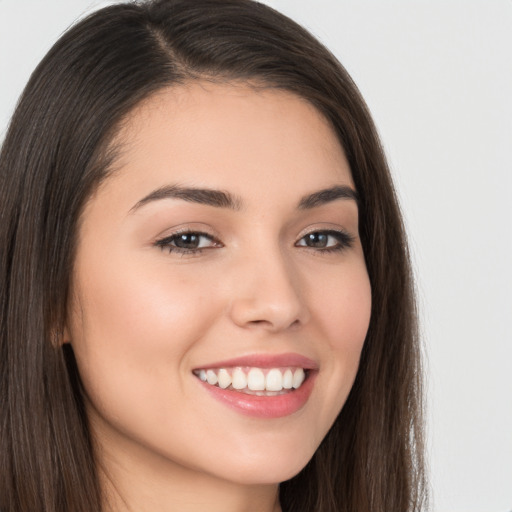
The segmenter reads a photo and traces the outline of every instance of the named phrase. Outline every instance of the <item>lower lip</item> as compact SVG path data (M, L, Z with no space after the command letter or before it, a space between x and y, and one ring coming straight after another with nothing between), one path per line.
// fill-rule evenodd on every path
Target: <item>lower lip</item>
M265 396L251 395L236 391L225 389L199 381L213 397L228 406L245 415L254 417L265 418L278 418L290 415L301 409L306 403L312 391L317 372L310 371L308 377L299 388L281 395L271 396Z

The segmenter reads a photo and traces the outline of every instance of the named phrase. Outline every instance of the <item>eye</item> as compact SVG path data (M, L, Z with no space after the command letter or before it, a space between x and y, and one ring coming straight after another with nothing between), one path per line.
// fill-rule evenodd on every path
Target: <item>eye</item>
M352 246L354 240L352 236L344 231L330 230L325 231L318 231L310 232L299 240L295 245L299 247L306 247L319 250L323 252L341 251Z
M189 231L185 232L176 233L157 241L155 245L171 253L174 252L185 254L192 254L200 252L205 249L220 247L221 245L214 237L206 233Z

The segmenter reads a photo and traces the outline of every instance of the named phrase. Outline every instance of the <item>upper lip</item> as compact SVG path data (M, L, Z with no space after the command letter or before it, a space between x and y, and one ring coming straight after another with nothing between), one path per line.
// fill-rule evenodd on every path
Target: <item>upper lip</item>
M271 354L254 354L206 364L198 367L195 369L210 369L236 367L278 368L279 367L299 367L304 369L317 370L319 365L313 360L300 354L293 353Z

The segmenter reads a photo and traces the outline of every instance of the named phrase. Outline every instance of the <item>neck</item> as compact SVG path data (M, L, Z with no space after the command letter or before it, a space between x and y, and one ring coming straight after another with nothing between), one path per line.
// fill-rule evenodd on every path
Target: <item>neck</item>
M100 456L100 481L104 497L104 512L169 512L178 510L182 512L197 512L206 510L213 512L281 512L278 493L279 489L278 484L245 484L218 478L209 474L194 470L167 460L133 460L133 456L120 459L103 452Z

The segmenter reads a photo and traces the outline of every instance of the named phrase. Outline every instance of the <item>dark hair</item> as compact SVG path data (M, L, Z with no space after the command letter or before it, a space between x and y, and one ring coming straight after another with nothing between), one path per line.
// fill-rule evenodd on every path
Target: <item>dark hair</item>
M356 380L340 415L308 465L292 479L280 485L280 498L283 511L401 512L419 510L426 502L422 423L422 379L412 280L403 224L385 158L372 119L354 83L339 62L308 32L271 8L249 0L160 0L114 5L93 13L64 34L34 71L12 119L0 155L0 401L0 510L11 512L88 512L101 510L101 497L76 365L70 347L55 343L55 335L65 322L78 225L85 202L108 173L115 156L111 143L124 118L140 101L160 89L193 80L244 81L293 92L309 101L330 121L346 154L360 199L360 233L372 289L372 315Z

